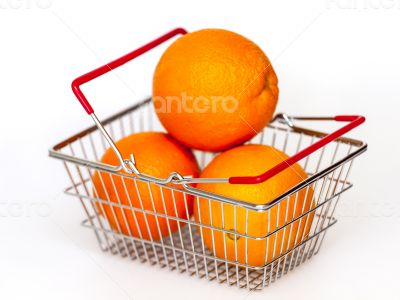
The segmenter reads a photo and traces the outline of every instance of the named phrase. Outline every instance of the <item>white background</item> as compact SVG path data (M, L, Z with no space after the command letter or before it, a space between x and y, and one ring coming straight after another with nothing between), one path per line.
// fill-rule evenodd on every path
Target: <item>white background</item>
M400 287L398 283L400 240L399 158L400 44L399 39L400 17L400 1L380 0L282 1L122 1L0 0L0 133L0 186L0 299L297 299L400 299ZM298 115L364 114L368 121L351 135L369 142L369 151L356 161L352 173L354 188L344 195L338 214L339 222L327 236L320 254L264 291L252 293L142 264L103 253L98 249L93 233L78 226L84 216L78 201L61 194L68 182L61 163L47 157L47 148L91 124L70 90L70 82L77 76L109 61L178 26L186 27L189 31L210 27L224 28L243 34L260 45L271 59L280 81L280 99L278 110ZM150 90L152 66L138 63L101 82L96 88L88 89L88 94L100 116L106 116L128 105Z

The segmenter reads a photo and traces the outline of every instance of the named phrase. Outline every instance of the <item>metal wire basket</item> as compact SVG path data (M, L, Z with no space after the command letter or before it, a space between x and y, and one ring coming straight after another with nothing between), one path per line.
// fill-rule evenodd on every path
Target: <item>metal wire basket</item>
M249 142L270 145L290 155L289 159L260 175L252 177L210 178L206 179L190 178L174 172L167 178L156 178L142 173L136 168L134 158L123 158L113 142L135 132L163 130L155 114L150 98L100 122L79 87L83 84L114 69L178 34L187 33L182 29L176 29L154 41L108 64L78 78L72 84L73 90L87 112L93 118L95 125L54 146L49 152L50 156L62 160L71 183L65 193L79 199L87 216L82 225L92 229L102 250L128 258L135 259L222 283L252 290L264 288L318 253L328 229L337 222L334 215L341 194L352 187L348 177L355 157L366 151L367 145L360 141L343 137L344 134L362 123L365 118L358 116L340 116L329 118L290 117L284 114L277 115L269 125ZM228 184L257 184L269 178L298 162L307 172L308 178L268 203L258 205L200 190L192 185L198 182L224 182ZM175 209L175 213L168 212L155 209L152 192L156 190L162 195L171 195L174 200L179 196L187 200L189 196L195 202L207 201L210 206L218 205L222 214L222 224L214 225L211 216L201 216L199 210L199 220L180 216ZM94 191L93 177L96 173L109 177L114 187L117 180L131 184L140 198L139 184L147 184L154 206L145 208L140 200L140 206L119 200L114 202L107 197L99 197ZM137 222L137 216L154 219L160 232L159 221L175 222L178 231L169 233L165 238L157 239L137 225L139 237L120 229L124 226L128 228L127 213ZM299 127L295 124L300 120L341 121L349 123L330 134ZM117 222L116 226L112 226L101 209L105 204L123 213L123 224ZM120 161L120 165L112 166L100 163L100 157L108 147L112 148ZM256 235L249 231L249 220L258 217L265 221L265 233ZM265 257L262 264L253 264L248 256L253 246L262 250ZM195 155L202 169L214 157L215 153L195 151ZM234 259L227 257L227 240L234 245ZM230 228L224 224L224 214L232 214L234 222ZM218 236L223 243L223 254L217 255L215 247ZM310 194L311 204L305 205L299 199ZM212 246L206 247L205 234L212 236ZM242 215L243 224L238 223L238 215ZM190 214L185 200L186 216ZM130 198L129 191L125 188L126 197ZM289 209L290 205L294 205L294 209Z

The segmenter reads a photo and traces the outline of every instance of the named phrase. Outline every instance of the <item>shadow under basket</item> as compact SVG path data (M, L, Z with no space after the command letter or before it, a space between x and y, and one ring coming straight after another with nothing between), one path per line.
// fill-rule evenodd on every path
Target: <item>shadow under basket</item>
M318 253L329 228L336 223L334 214L341 195L353 186L348 179L355 158L366 150L367 145L360 141L343 137L338 138L298 162L308 174L308 178L267 204L263 205L256 205L214 194L210 194L192 187L181 189L158 182L151 182L123 173L99 162L100 157L108 147L107 141L97 127L93 126L54 146L50 151L50 156L62 160L72 184L66 190L66 194L79 198L86 216L82 224L93 231L102 250L117 255L130 259L157 265L205 279L252 290L257 290L268 286ZM111 178L124 177L133 183L137 181L149 185L149 189L159 189L161 193L183 194L184 197L190 197L195 201L207 201L221 205L222 215L228 206L235 216L233 229L201 223L192 218L186 219L157 211L97 198L93 194L93 177L96 172L104 173ZM133 216L140 214L154 218L171 220L178 223L178 230L159 240L134 237L110 226L108 221L99 210L100 204L105 204L121 210L129 210ZM324 138L327 134L313 130L301 128L276 119L249 142L273 146L291 156ZM153 110L150 98L101 122L114 141L134 133L146 131L164 131ZM235 249L236 258L232 260L213 254L215 245L209 248L204 241L204 230L212 230L214 243L214 233L232 237L235 242L240 239L245 242L246 262L241 262L237 257L239 250L237 245ZM275 210L281 216L282 211L286 210L284 222L273 224L268 220L266 235L255 236L250 233L248 227L249 215L260 214L268 215ZM267 249L273 249L274 257L266 260L263 265L254 266L248 263L249 248L253 240L265 244L264 253L268 253ZM301 193L311 193L312 203L309 207L303 206L300 214L291 213L286 204L292 200L295 208ZM215 153L193 151L202 169L214 157ZM238 213L244 214L245 226L239 229L236 219ZM310 230L294 230L297 225L301 228L303 221ZM296 244L291 246L284 239L290 240L296 234ZM267 243L274 243L273 247Z

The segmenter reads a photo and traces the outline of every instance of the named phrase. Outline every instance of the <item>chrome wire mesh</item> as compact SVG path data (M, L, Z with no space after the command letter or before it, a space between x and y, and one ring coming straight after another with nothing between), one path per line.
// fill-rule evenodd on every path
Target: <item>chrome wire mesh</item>
M261 289L269 285L310 258L319 251L328 229L336 223L334 213L342 193L350 188L349 176L354 157L361 153L364 144L358 141L347 139L341 139L329 144L301 161L301 165L309 176L309 181L287 193L278 201L262 210L236 202L226 203L217 197L209 198L173 186L158 184L125 176L117 172L107 170L96 164L107 147L102 135L94 128L90 128L59 144L51 150L51 155L62 159L72 185L65 190L67 194L77 197L81 201L86 217L82 225L93 230L102 250L114 254L167 268L210 280L252 290ZM270 145L288 154L292 155L323 136L320 132L273 123L250 142ZM103 123L115 141L134 132L162 130L148 101L115 115ZM109 176L116 193L115 180L121 180L125 185L129 185L140 195L142 188L137 187L147 185L150 192L153 206L145 208L143 204L134 206L131 201L111 201L108 196L99 197L92 179L98 173ZM208 222L203 222L200 213L198 222L193 216L188 219L178 215L176 205L178 195L198 201L209 201L209 205L220 205L223 224L215 225L210 211ZM175 206L175 213L168 213L166 208L161 212L155 209L153 195L155 190L164 196L170 194ZM249 219L259 215L268 216L264 232L255 234L249 230ZM155 220L161 237L160 223L165 221L168 226L168 233L165 238L157 239L147 225L149 219ZM261 245L261 250L265 256L264 263L255 265L250 262L252 248ZM196 151L195 154L201 167L205 167L215 154ZM218 236L223 236L223 255L215 255ZM224 214L233 214L234 225L228 229L224 224L225 218ZM226 243L233 240L235 253L234 258L228 257ZM115 221L114 226L110 225L110 218L105 218L104 207L110 207ZM136 236L131 234L128 218L134 221L138 232ZM298 200L305 195L312 199L308 208ZM207 247L204 234L208 231L212 238L212 247ZM137 224L138 217L144 217L146 228ZM284 217L284 222L278 221L282 217L271 218L272 213ZM188 202L184 200L186 215L189 215ZM171 231L170 224L175 224L177 228L176 232ZM288 203L292 203L295 209L288 209ZM243 216L240 224L238 217L239 213ZM125 186L125 192L129 199L128 190ZM117 218L118 212L123 218ZM291 244L293 238L295 243Z

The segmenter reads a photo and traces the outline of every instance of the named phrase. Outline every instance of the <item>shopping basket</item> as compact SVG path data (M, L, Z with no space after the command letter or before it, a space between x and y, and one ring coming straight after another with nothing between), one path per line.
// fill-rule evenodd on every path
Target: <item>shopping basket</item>
M276 115L270 124L249 142L270 145L288 154L288 159L258 176L239 176L228 178L193 178L175 172L166 178L156 178L140 172L136 167L134 157L122 157L114 142L135 132L162 130L149 98L100 122L81 90L80 86L120 66L175 36L186 33L185 29L178 28L126 55L78 78L71 83L73 91L84 108L96 124L59 143L49 151L50 156L62 160L71 183L65 192L79 199L86 215L82 225L93 230L101 249L110 253L190 274L202 278L253 290L264 288L318 253L328 229L337 222L334 215L341 194L352 187L348 177L355 157L366 151L367 145L361 141L342 136L364 122L364 117L351 115L331 117L294 117L283 114ZM114 178L118 177L147 184L150 191L156 187L163 196L167 193L191 197L196 201L208 201L210 205L220 204L222 214L233 211L235 224L231 227L213 225L211 217L209 222L196 221L193 217L188 219L156 210L119 202L97 197L94 191L93 177L97 172L109 176L114 185ZM267 180L298 162L308 174L307 178L273 200L263 204L255 204L201 190L195 187L195 183L223 182L227 184L258 184ZM178 224L178 230L161 239L144 239L139 231L139 237L124 233L118 228L111 226L100 210L101 204L106 204L114 208L154 218L172 220ZM235 243L235 260L215 255L215 247L206 247L203 234L207 229L213 236L219 234L228 237ZM297 126L302 120L313 121L338 121L346 124L330 134ZM255 236L248 231L249 218L259 214L267 215L267 233ZM260 266L249 263L248 252L253 240L263 244L266 262ZM288 213L288 201L294 201L295 208L300 193L312 194L312 204L308 207L303 206L300 214ZM100 163L100 157L111 146L121 163L116 166ZM214 157L215 153L193 151L202 169ZM237 243L244 243L245 261L239 260ZM292 232L298 242L293 246L276 240L291 238ZM272 224L271 212L284 217L284 222ZM245 226L236 225L236 217L239 213L245 216ZM292 229L304 222L310 231ZM272 258L267 257L268 249L273 246ZM136 193L141 193L136 184Z

